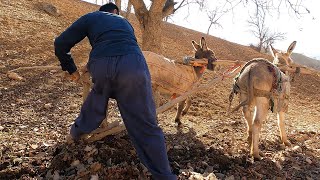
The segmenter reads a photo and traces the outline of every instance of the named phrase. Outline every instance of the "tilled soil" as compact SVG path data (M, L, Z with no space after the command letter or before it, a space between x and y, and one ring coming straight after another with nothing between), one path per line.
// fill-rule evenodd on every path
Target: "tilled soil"
M41 65L58 65L53 52L53 39L74 20L81 15L96 9L96 6L74 0L46 0L59 10L60 16L48 15L43 9L42 2L37 0L23 0L17 1L1 0L0 5L0 60L0 156L0 179L111 179L150 179L150 174L140 162L126 132L117 135L107 137L95 143L87 144L67 145L65 139L71 123L78 115L82 101L81 95L82 87L78 84L62 80L60 70L23 70L18 73L25 78L21 81L10 80L6 75L6 71L19 67ZM265 155L261 161L254 161L249 155L249 149L246 139L246 126L240 112L228 114L228 95L233 80L227 79L220 82L206 92L199 92L193 96L191 109L182 119L183 127L177 127L174 123L175 108L157 116L165 134L169 158L173 170L180 179L240 179L319 179L320 175L320 121L320 98L319 94L320 80L319 76L301 75L292 84L290 107L286 119L286 131L293 146L284 148L280 144L276 115L271 113L263 124L260 140L260 149ZM221 39L165 23L163 32L164 56L179 60L184 56L192 54L191 40L197 40L204 35L208 45L220 59L247 60L256 57L270 57L256 52L247 47L228 42ZM89 44L85 40L72 51L78 64L84 64L87 60ZM113 100L109 102L109 119L122 120ZM135 28L139 42L141 34L137 23L132 15L130 19ZM205 83L216 75L211 72L206 72L201 82ZM235 98L233 105L238 102Z

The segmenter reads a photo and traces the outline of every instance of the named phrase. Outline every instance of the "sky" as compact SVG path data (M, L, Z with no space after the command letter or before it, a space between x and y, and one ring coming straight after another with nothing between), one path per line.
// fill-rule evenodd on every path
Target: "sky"
M303 54L309 57L320 60L320 48L319 44L320 40L320 12L318 9L320 6L320 0L303 0L305 6L310 10L311 14L306 14L299 18L297 17L284 6L280 10L280 16L276 13L270 15L266 21L271 31L280 32L285 33L285 40L275 42L274 47L281 50L286 50L292 41L298 41L294 52ZM239 4L233 13L229 13L223 16L220 20L222 27L212 26L209 33L210 35L224 39L233 42L244 45L257 44L257 39L252 34L248 25L247 20L249 16L249 12L255 8L245 7ZM180 9L170 18L168 22L191 29L201 32L206 33L210 23L206 12L200 12L196 6L191 9L185 8ZM207 6L209 10L217 6L217 1L207 0ZM84 1L95 3L95 0L86 0ZM151 1L145 0L146 3ZM102 0L98 0L99 4Z

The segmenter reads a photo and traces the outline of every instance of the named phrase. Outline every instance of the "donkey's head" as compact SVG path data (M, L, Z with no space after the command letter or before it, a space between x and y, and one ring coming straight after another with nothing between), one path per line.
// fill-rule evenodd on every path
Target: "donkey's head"
M201 59L206 58L208 61L207 69L212 70L214 70L214 65L212 64L216 59L215 55L213 51L207 47L206 42L203 36L200 41L200 45L193 40L192 43L193 46L195 51L195 59Z
M274 58L273 63L277 65L288 65L288 66L292 64L293 62L293 61L290 56L292 53L296 45L296 41L293 41L290 45L287 50L287 52L282 52L278 51L275 49L270 45L270 49L271 53Z

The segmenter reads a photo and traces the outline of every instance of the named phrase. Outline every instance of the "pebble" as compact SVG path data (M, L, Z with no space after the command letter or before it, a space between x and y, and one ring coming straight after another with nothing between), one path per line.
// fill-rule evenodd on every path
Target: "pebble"
M235 180L234 176L232 175L225 178L227 179L224 180Z
M70 107L70 109L75 110L73 109L77 109L78 105L76 104L71 104Z
M71 165L72 166L77 166L81 163L80 162L79 160L76 160L72 162Z
M43 108L48 109L52 108L52 104L50 103L48 103L43 106L45 107Z
M224 179L225 177L225 175L221 173L216 173L215 176L219 179Z
M301 153L302 152L302 148L299 146L294 146L292 149L293 151Z
M312 164L313 163L311 159L307 157L306 160L307 163Z

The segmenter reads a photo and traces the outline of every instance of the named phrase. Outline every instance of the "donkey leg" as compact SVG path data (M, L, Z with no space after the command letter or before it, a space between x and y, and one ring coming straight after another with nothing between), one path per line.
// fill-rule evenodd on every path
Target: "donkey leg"
M252 125L253 117L253 113L252 109L254 109L248 105L244 105L242 111L243 115L246 120L247 130L247 139L249 146L250 147L251 147L252 141ZM246 101L247 97L245 94L241 94L240 97L240 102Z
M252 130L252 139L251 154L254 158L255 159L259 160L261 159L259 147L259 137L261 129L261 125L264 120L265 120L268 112L269 106L269 101L267 98L263 97L256 97L256 107L255 112L253 125Z
M288 142L287 135L285 129L285 123L284 125L285 116L285 112L281 112L281 110L277 115L278 121L278 125L280 133L281 140L283 144L287 146L291 146L291 144L289 140Z
M182 116L186 114L188 111L191 105L191 100L189 96L186 100L186 103L184 108L182 112Z
M182 111L185 103L185 101L182 101L178 103L177 106L177 110L175 118L175 121L178 125L179 126L182 124L180 120Z
M250 147L251 147L252 141L252 129L253 123L252 125L253 119L253 113L252 108L248 106L244 106L242 112L243 110L243 116L245 117L247 126L247 139L249 146Z

